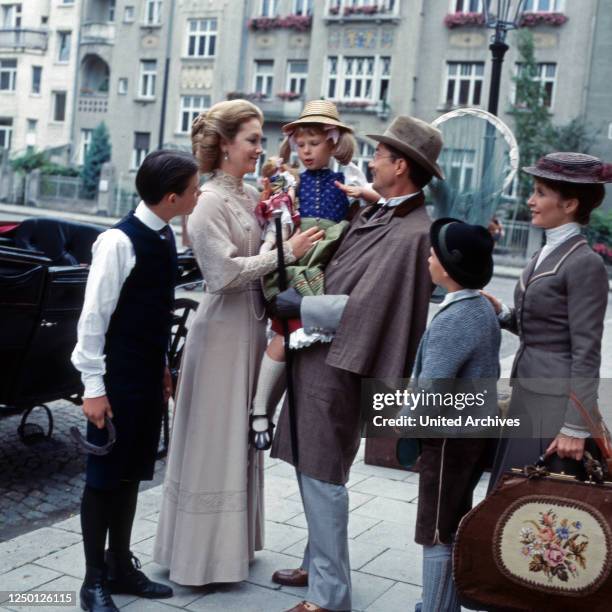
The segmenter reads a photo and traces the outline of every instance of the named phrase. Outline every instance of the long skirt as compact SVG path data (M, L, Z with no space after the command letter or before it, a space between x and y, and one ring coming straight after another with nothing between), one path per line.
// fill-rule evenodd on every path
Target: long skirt
M182 364L154 555L155 561L170 569L170 579L180 584L201 585L217 582L237 582L248 578L249 562L263 546L263 455L248 446L248 411L254 392L259 367L265 348L265 320L255 320L252 306L255 296L244 290L223 294L205 294L189 330Z

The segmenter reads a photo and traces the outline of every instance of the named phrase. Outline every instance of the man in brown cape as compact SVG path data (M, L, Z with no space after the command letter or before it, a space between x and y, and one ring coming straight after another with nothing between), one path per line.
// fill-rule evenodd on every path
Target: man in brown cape
M409 378L420 338L425 329L432 287L428 268L430 219L426 211L422 189L434 175L442 179L443 174L436 162L442 146L440 132L422 120L399 115L382 135L368 135L378 143L372 162L373 187L382 197L382 203L368 207L355 217L335 255L326 269L326 296L300 299L292 289L277 298L277 314L282 317L301 316L305 332L335 333L332 344L318 343L296 352L293 371L297 419L298 455L296 471L308 527L308 540L301 568L274 572L273 580L282 585L308 586L307 599L289 612L351 610L351 588L348 549L348 493L346 487L350 468L360 444L360 389L363 378ZM293 464L289 422L286 403L280 416L271 455Z

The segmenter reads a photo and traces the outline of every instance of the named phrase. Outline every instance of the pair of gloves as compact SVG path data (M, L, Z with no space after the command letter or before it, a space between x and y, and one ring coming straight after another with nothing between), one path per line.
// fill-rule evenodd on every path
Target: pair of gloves
M270 311L273 316L278 319L285 320L297 318L300 318L301 314L301 305L303 297L292 287L284 291L280 292L270 304Z

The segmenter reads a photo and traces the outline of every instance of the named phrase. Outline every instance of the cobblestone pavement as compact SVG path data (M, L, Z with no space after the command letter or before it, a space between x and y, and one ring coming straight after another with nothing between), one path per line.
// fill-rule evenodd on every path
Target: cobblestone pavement
M84 429L85 420L80 407L65 401L49 403L54 420L54 429L51 439L29 446L22 442L16 432L22 415L4 416L0 407L0 517L0 542L41 527L47 526L78 513L84 480L85 457L77 451L76 446L69 435L69 428L74 425ZM141 491L162 482L165 469L165 460L159 460L156 464L154 481L141 483ZM32 412L28 422L39 423L46 429L47 423L44 411L37 409Z

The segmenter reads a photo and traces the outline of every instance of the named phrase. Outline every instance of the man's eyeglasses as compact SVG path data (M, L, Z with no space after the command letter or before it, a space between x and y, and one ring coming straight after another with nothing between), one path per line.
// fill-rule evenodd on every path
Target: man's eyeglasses
M385 155L379 151L375 151L373 155L373 159L376 160L383 159L387 158L395 160L397 158L392 155Z

